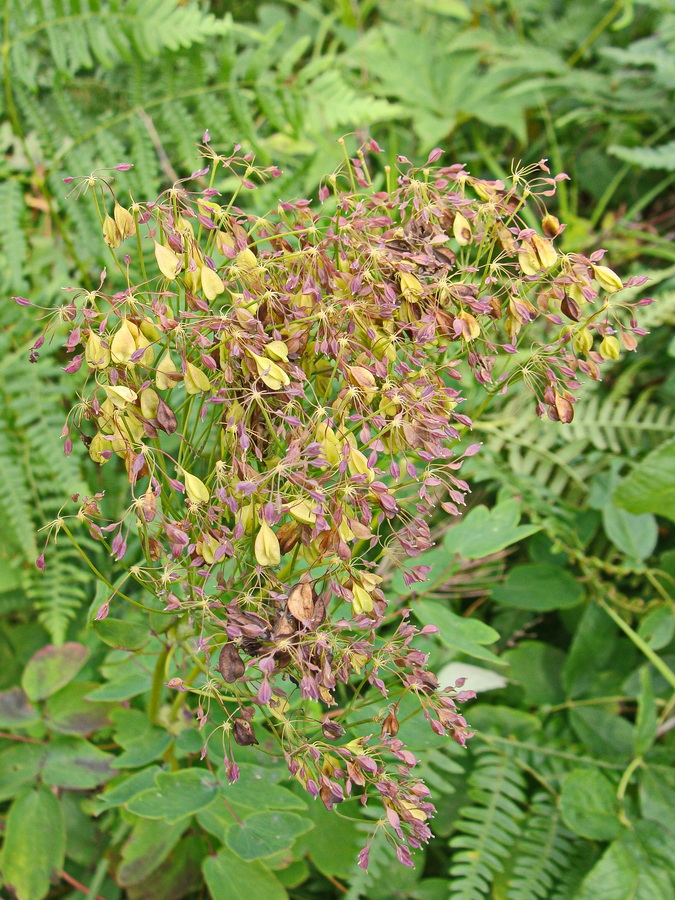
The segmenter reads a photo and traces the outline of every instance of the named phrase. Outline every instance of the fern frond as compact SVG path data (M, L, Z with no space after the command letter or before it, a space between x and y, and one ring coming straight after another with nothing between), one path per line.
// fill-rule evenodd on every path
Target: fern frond
M92 582L91 574L83 568L79 555L64 543L49 548L46 567L43 573L35 571L28 592L28 596L33 606L38 612L38 620L46 629L55 644L61 644L65 639L69 622L73 619L82 605L93 593L89 588Z
M399 864L396 860L395 848L387 841L383 830L378 830L370 843L368 871L364 871L356 865L349 877L349 890L344 896L344 900L368 900L373 894L373 886L379 883L391 883L391 870Z
M549 897L552 889L559 884L561 877L570 866L573 860L575 838L562 824L560 814L551 795L543 792L533 796L529 814L523 826L522 835L515 849L507 891L507 900L542 900Z
M469 777L469 795L472 805L461 808L456 826L457 833L449 842L454 851L451 860L450 877L453 900L479 900L490 896L492 877L501 871L514 843L520 833L520 821L523 817L526 800L524 779L520 769L509 756L497 754L490 748L479 748L475 766Z
M645 395L641 395L633 402L627 398L616 399L612 396L602 398L593 393L586 393L575 406L574 421L557 429L566 440L577 441L586 440L599 450L609 449L615 453L630 451L663 441L675 436L675 411L667 407L647 402Z
M22 221L24 206L22 189L18 179L9 178L0 184L0 208L2 212L0 219L0 252L2 256L2 281L8 292L19 294L25 290L26 282L22 270L27 251L27 244Z

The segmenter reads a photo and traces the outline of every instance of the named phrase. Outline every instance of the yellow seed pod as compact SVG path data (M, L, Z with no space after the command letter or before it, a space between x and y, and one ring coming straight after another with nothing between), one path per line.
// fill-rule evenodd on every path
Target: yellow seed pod
M365 456L361 451L350 446L350 450L348 460L348 466L349 470L352 475L365 475L368 483L374 481L374 472L369 467Z
M299 522L309 525L314 525L316 521L316 515L312 510L314 504L306 500L302 499L289 506L288 513Z
M174 387L182 377L175 365L168 349L157 365L155 380L156 385L159 390L165 390Z
M104 451L112 451L113 448L110 439L99 432L93 438L88 449L89 455L93 461L103 466L110 459L99 455Z
M253 510L251 504L247 504L247 505L240 507L235 516L235 521L241 524L245 533L251 533L252 529L254 515L253 514Z
M210 499L210 493L207 487L201 480L184 469L182 469L183 477L188 498L195 504L207 504Z
M197 266L196 268L187 270L184 275L184 281L186 289L191 292L195 293L200 290L202 285L201 278L201 269Z
M366 572L359 575L361 582L366 590L371 591L378 587L383 582L383 578L373 573Z
M148 388L140 391L140 400L141 412L144 417L148 419L155 419L159 402L159 396L153 389Z
M323 422L317 424L315 435L317 442L321 444L326 460L332 465L339 465L341 458L341 451L342 443L337 437L333 429Z
M92 368L106 368L110 362L110 350L103 347L101 338L97 333L92 331L89 336L85 348L85 357L88 365Z
M149 341L154 342L159 341L163 337L161 333L154 323L148 320L142 320L140 323L140 333L146 337Z
M216 247L219 253L224 256L228 256L228 251L234 250L236 246L234 238L229 234L219 230L216 232L215 241Z
M128 444L135 444L140 443L144 435L143 425L136 415L126 415L117 415L114 420L115 422L115 427L113 431L113 439L123 444L123 446L116 445L115 450L125 449Z
M619 359L620 355L620 344L616 337L608 335L606 335L601 342L599 349L600 355L606 360L615 359Z
M194 394L211 391L211 384L208 378L203 371L192 364L188 362L186 366L186 372L184 378L185 389L188 394Z
M169 280L174 280L178 271L182 266L182 262L178 256L169 248L155 241L154 246L155 257L159 269L163 276Z
M473 340L480 336L480 327L475 317L470 313L463 310L458 314L457 318L467 324L468 336L464 329L461 336L466 340Z
M273 360L277 360L285 362L288 362L288 346L282 341L273 340L264 346L264 351L267 356Z
M286 714L290 705L287 699L280 697L273 696L266 705L268 709L273 716L281 721L286 720Z
M408 299L414 299L422 294L423 290L423 286L416 276L411 273L401 272L399 274L402 293Z
M256 537L254 549L256 559L259 565L264 566L273 566L279 564L281 555L279 542L274 532L265 520L263 522Z
M118 203L115 203L114 212L114 220L119 232L121 241L123 241L132 236L136 233L136 228L134 218L132 214Z
M120 246L122 239L117 225L114 219L107 214L103 222L102 231L104 242L110 247L114 249Z
M114 386L105 386L104 391L114 407L118 409L123 409L136 400L137 396L136 392L125 386L116 385Z
M133 353L137 350L136 337L133 332L131 326L134 324L123 318L119 327L112 339L110 349L111 359L114 364L127 366ZM134 330L138 333L138 329L133 325Z
M236 257L236 265L240 268L246 270L250 270L254 268L258 265L258 261L253 251L247 248L239 252Z
M203 536L201 540L196 543L196 550L203 558L206 563L210 565L214 563L214 555L219 545L217 540L212 535L208 534Z
M371 596L365 588L356 582L352 587L353 601L352 605L355 613L358 614L371 612L374 607L373 601Z
M146 336L140 331L136 340L136 345L137 349L146 348L139 362L144 365L148 366L152 365L154 358L154 348Z
M224 292L225 288L223 281L216 271L207 266L201 267L201 287L205 297L208 301L212 301L219 295Z
M518 259L521 269L525 275L537 275L542 269L547 270L553 267L557 260L558 256L557 252L550 241L535 234L528 240L522 242L523 251L519 253Z
M282 387L290 384L290 379L287 373L278 365L267 358L251 353L257 367L259 378L272 390L278 390Z
M470 223L461 213L457 212L456 211L453 223L453 233L455 238L460 246L466 246L472 241L472 231Z
M575 351L580 354L586 354L593 348L593 334L586 328L584 328L574 336L573 340Z
M594 276L599 285L609 293L617 292L623 288L623 283L617 274L610 268L606 266L597 265L593 267Z
M340 523L338 527L338 533L341 539L347 543L353 540L355 536L347 521L346 517L343 516Z

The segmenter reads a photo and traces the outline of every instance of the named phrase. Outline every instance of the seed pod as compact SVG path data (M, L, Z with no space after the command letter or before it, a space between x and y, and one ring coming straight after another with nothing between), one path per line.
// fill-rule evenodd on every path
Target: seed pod
M240 746L250 746L258 743L251 723L242 718L236 718L233 723L233 736L236 743Z
M309 623L310 630L314 630L320 626L326 619L326 605L323 599L320 597L315 601L314 613Z
M399 727L399 723L394 711L390 710L382 724L381 731L382 736L388 735L394 737L398 733Z
M606 266L598 265L593 267L593 271L596 281L609 293L617 292L623 288L623 283L617 274L610 268Z
M182 260L169 248L155 242L154 247L156 261L161 273L169 280L175 279L177 273L182 266Z
M168 350L167 351L157 365L156 376L155 380L157 388L161 390L172 388L181 380L182 376L178 371Z
M313 616L315 608L315 593L311 583L299 583L294 586L290 592L287 604L288 610L294 618L301 622L306 622L311 620Z
M170 406L163 400L159 398L157 407L156 418L159 429L169 434L175 433L177 426L177 420Z
M245 666L234 644L232 643L226 643L222 648L219 655L218 664L218 669L225 682L230 683L234 683L240 679L244 674L245 670Z
M206 392L211 390L211 384L205 373L199 368L188 362L186 365L186 370L184 378L184 382L186 393L191 394L196 394L202 392Z
M283 613L279 619L272 633L272 638L275 642L293 636L297 630L297 626L294 620Z
M578 304L568 295L566 293L561 303L561 311L565 316L575 322L579 321L581 317L581 311Z
M559 219L548 212L542 219L542 228L546 236L550 238L556 238L560 233L560 223Z
M267 522L263 521L255 541L254 549L256 561L262 566L273 566L280 564L280 547L279 542L274 532Z
M119 232L121 242L132 236L136 233L135 221L132 214L118 203L115 203L114 212L114 220Z
M182 471L187 495L191 502L197 504L207 504L210 500L210 491L200 479L183 469Z
M471 242L472 236L471 226L468 220L461 213L457 212L455 215L453 223L453 233L455 238L460 246L466 246Z
M219 295L224 292L225 287L221 278L216 271L207 266L201 267L201 288L207 300L212 301Z
M566 398L555 391L554 394L554 403L558 418L559 421L565 424L569 424L573 420L574 414L574 409L572 403Z
M102 230L104 242L110 247L114 249L120 246L122 239L119 229L114 219L108 215L104 219Z
M327 719L322 722L322 732L325 738L329 740L336 740L345 734L345 729L338 723Z
M607 334L603 339L600 346L599 351L602 358L606 360L613 359L618 359L620 356L620 344L616 337Z

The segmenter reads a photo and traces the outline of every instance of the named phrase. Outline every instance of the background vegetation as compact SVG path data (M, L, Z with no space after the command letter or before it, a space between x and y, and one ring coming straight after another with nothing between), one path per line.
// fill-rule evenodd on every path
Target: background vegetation
M675 669L675 376L675 262L672 184L675 179L675 8L669 0L552 3L547 0L290 0L264 4L152 0L3 0L0 223L0 452L3 535L0 571L0 797L5 830L2 872L22 897L192 898L250 897L573 900L675 897L673 744ZM480 698L466 710L476 734L466 751L406 727L437 802L436 841L393 881L390 847L374 844L368 874L355 867L364 826L307 804L277 768L252 753L235 812L248 829L218 819L205 802L140 816L124 806L168 762L198 756L202 739L190 726L175 734L147 723L154 645L137 657L118 646L142 648L145 629L130 617L123 642L87 625L103 598L77 552L60 543L43 574L34 566L45 539L39 529L56 515L69 494L105 490L111 507L124 501L114 475L83 465L83 445L66 459L58 440L71 387L57 344L41 347L38 365L28 361L37 330L34 311L8 300L18 294L45 308L61 305L63 284L96 285L104 259L98 223L85 205L65 200L63 177L130 161L123 185L144 200L197 167L195 146L205 129L226 153L235 141L285 173L246 198L252 212L262 213L284 196L316 196L319 178L340 162L337 138L345 133L352 153L367 133L382 145L391 164L399 154L421 161L434 145L481 177L499 178L517 161L545 158L572 178L559 188L557 215L568 224L562 249L604 247L620 275L649 274L656 304L642 308L640 323L650 334L599 383L586 384L571 425L539 420L519 390L512 390L475 423L483 448L463 469L473 488L470 510L458 524L439 519L432 577L416 594L441 628L441 640L429 645L437 671L472 674ZM409 592L391 573L383 572L390 597ZM110 575L113 561L101 554L96 566Z

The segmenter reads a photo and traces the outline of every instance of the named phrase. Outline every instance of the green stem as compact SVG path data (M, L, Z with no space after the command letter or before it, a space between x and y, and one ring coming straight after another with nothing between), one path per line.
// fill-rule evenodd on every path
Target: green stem
M607 603L603 599L599 599L597 602L617 625L630 639L633 643L647 658L655 667L671 686L675 690L675 674L644 640Z
M147 712L149 720L153 724L157 724L161 701L165 675L165 669L170 650L164 650L159 654L154 670Z

